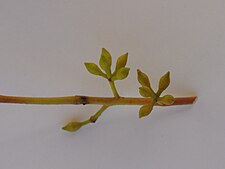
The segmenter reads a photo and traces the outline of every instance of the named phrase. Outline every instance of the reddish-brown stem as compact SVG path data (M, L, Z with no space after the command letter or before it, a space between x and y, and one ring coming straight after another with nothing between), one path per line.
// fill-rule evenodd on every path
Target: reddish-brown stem
M123 97L118 97L120 98L112 97L101 97L81 96L75 96L55 97L45 97L47 98L41 97L26 97L10 96L6 96L0 95L0 103L6 103L27 104L45 104L49 105L66 104L72 104L76 105L81 104L85 105L86 104L110 105L143 105L147 104L153 100L150 98L143 98ZM185 97L175 98L175 102L171 105L169 106L180 105L184 105L193 104L197 98L198 97L194 96L192 97ZM160 105L156 103L155 105L158 106L167 106L165 105Z

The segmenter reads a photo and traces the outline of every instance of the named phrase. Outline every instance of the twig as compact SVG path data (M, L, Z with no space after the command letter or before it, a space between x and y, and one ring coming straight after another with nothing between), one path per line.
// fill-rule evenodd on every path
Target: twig
M75 96L55 97L26 97L8 96L0 95L0 103L6 103L27 104L35 104L50 105L54 105L71 104L78 105L82 104L84 105L88 104L103 105L107 104L108 105L144 105L149 103L154 99L150 98L146 98L118 97L120 98L112 97L101 97L81 96ZM169 105L160 104L156 103L155 106L167 106L184 105L193 104L197 98L198 97L195 96L191 97L181 97L175 98L175 100L173 104Z

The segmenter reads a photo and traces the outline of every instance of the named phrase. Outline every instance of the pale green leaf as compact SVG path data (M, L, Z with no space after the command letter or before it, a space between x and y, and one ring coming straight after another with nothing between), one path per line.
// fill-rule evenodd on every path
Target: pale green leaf
M161 77L159 82L157 94L158 94L158 96L169 86L170 82L170 72L167 72L166 74Z
M150 97L155 98L156 95L155 94L149 87L143 86L141 87L139 87L139 92L141 96L146 97Z
M91 74L98 75L103 77L107 77L106 76L95 63L91 63L85 62L87 63L84 63L86 68Z
M139 88L139 92L141 96L146 97L150 97L151 96L150 93L150 89L148 87L144 86L140 87Z
M150 104L144 105L140 108L139 113L139 118L141 118L149 115L151 112L153 108L154 104L152 103Z
M116 66L116 70L114 71L117 71L121 68L125 67L127 63L128 55L128 53L126 53L122 55L117 59Z
M124 79L128 76L130 69L131 68L121 68L117 71L116 75L116 79L118 80L122 80Z
M138 79L139 83L143 86L145 86L151 88L149 79L147 75L141 71L142 70L137 69Z
M99 62L100 67L108 74L110 73L111 66L112 62L112 58L109 52L104 48L102 48L102 51L101 56Z
M166 105L170 105L174 103L175 99L173 96L169 95L164 95L166 96L160 97L157 99L157 103Z

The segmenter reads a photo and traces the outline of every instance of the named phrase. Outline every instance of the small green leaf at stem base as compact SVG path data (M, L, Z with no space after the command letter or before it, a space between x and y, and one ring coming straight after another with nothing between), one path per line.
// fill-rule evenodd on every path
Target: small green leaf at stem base
M139 113L139 118L141 118L147 116L151 113L155 102L151 102L150 104L144 105L140 108Z
M155 98L156 95L155 94L151 89L145 86L141 86L143 87L139 87L139 91L140 95L144 97L148 97Z
M150 93L150 89L148 87L144 86L140 87L139 88L139 92L141 96L146 97L150 97L151 96Z
M174 103L175 99L173 96L169 95L164 95L166 96L160 97L157 99L157 103L166 105L170 105Z
M92 74L104 77L105 78L106 78L106 74L103 73L98 66L94 63L84 62L86 63L84 63L87 70Z

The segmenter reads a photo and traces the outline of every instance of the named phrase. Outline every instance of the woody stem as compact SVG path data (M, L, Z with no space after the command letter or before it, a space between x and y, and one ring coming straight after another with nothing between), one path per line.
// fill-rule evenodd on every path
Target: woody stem
M150 103L152 100L152 98L144 98L124 97L102 97L82 96L74 96L54 97L26 97L10 96L0 95L0 103L5 103L26 104L32 104L53 105L72 104L76 105L83 104L83 105L87 104L108 105L144 105ZM174 103L169 106L180 105L184 105L193 104L197 97L195 96L191 96L193 97L185 97L175 98L175 99ZM167 106L165 105L160 105L156 103L155 106Z

